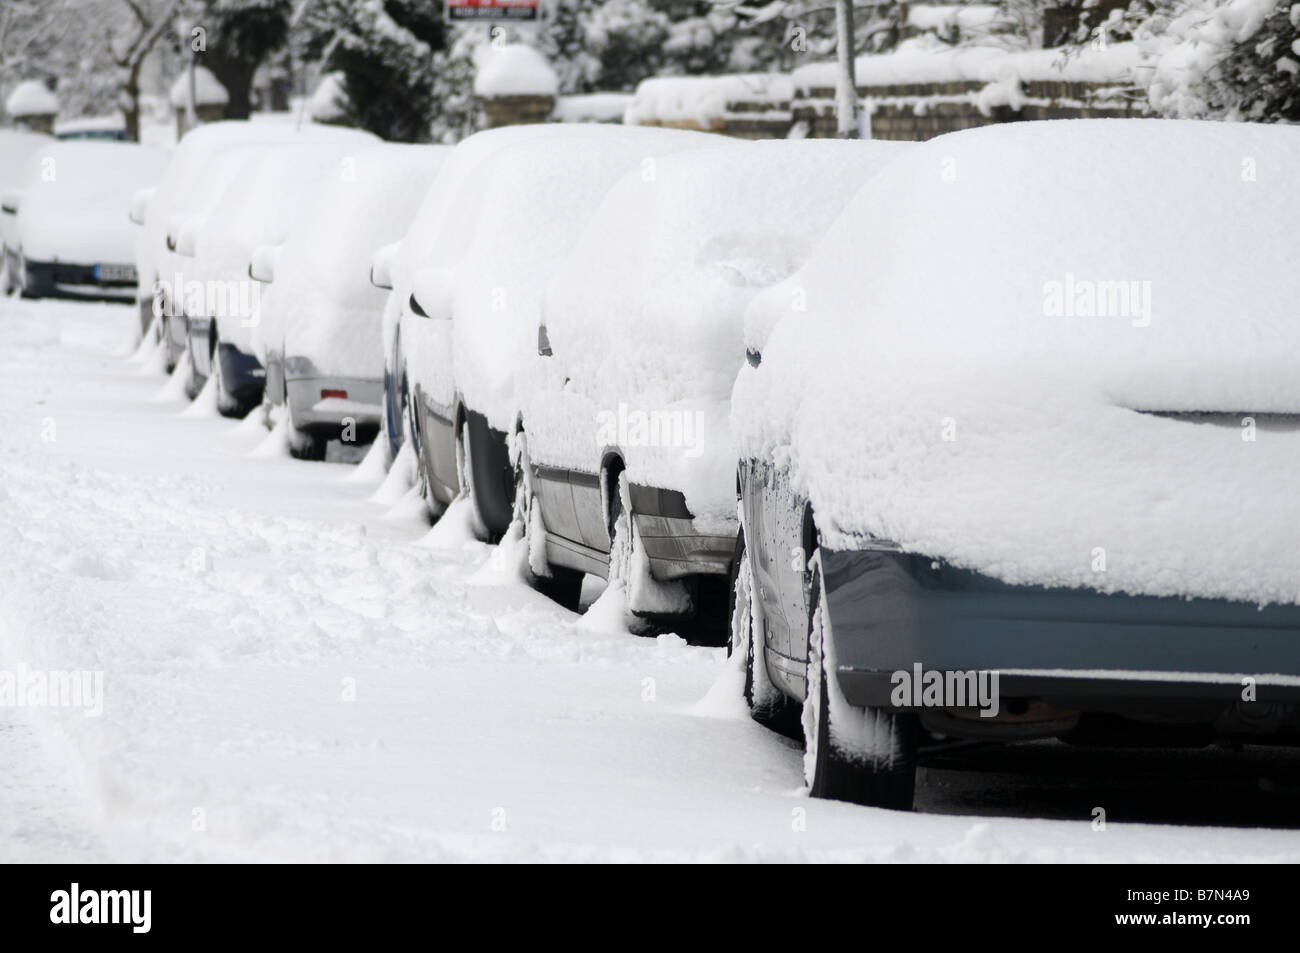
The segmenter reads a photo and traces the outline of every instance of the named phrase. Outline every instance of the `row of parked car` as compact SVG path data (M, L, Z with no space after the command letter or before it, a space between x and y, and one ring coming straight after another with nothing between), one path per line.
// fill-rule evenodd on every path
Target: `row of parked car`
M219 122L188 133L165 163L139 146L76 143L36 150L23 188L5 193L7 273L24 294L119 292L128 264L92 243L43 244L42 163L55 156L56 179L96 213L71 216L79 242L113 202L136 227L133 269L142 324L196 393L209 386L223 415L258 413L285 429L294 455L321 460L331 439L378 436L396 466L412 459L432 517L459 503L484 541L510 540L531 583L575 610L586 574L606 577L606 595L646 619L700 617L730 648L755 718L804 739L811 793L901 809L911 805L917 763L955 743L1033 739L1196 745L1224 739L1295 742L1300 698L1300 503L1287 488L1300 458L1299 275L1285 251L1300 197L1290 183L1300 132L1275 127L1127 120L1013 124L953 134L922 144L825 141L736 142L689 131L610 126L518 126L476 134L454 147L386 144L358 130L252 122Z

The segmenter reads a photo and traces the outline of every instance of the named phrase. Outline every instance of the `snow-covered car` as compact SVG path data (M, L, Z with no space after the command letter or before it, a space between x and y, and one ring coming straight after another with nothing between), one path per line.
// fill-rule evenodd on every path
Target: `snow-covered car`
M369 267L374 251L403 236L418 207L411 197L425 194L451 149L444 146L383 144L356 153L349 175L329 177L322 182L312 210L281 247L263 246L254 252L250 274L270 282L261 294L252 339L254 353L266 368L265 397L269 406L288 405L291 451L302 458L323 459L327 440L344 436L360 442L373 438L381 423L384 361L380 329L386 293L370 282Z
M11 222L5 228L6 257L10 260L9 282L28 297L64 296L128 301L133 299L137 278L133 252L137 229L127 217L132 193L157 182L164 173L168 155L160 150L128 143L82 142L56 142L29 155L21 184L5 192L0 205Z
M331 135L313 135L242 149L226 184L207 215L196 215L181 224L176 240L177 252L187 258L186 271L204 290L196 308L187 297L185 318L191 387L195 393L214 375L219 412L229 416L242 416L262 401L265 371L253 351L252 332L259 318L260 284L249 274L252 255L261 245L280 246L304 218L312 212L331 179L345 179L354 174L357 154L381 142L375 135L357 130L335 129Z
M203 124L186 133L173 152L165 174L156 188L140 190L131 199L131 219L143 226L136 243L136 265L139 278L137 295L144 329L158 314L158 331L166 347L169 372L185 353L187 340L184 313L185 258L176 253L176 242L181 226L189 220L209 216L246 151L278 142L313 141L320 137L331 138L339 133L332 127L308 125L299 130L293 123L232 120Z
M54 126L54 134L60 140L128 141L125 117L120 113L112 115L85 117L58 121Z
M280 125L242 121L224 121L196 126L183 137L174 150L165 174L155 188L141 190L131 197L131 219L143 227L136 242L137 296L143 329L147 330L157 314L156 330L167 349L166 367L170 371L184 354L186 342L183 306L184 289L183 262L175 250L176 235L181 223L196 213L205 213L227 183L222 170L230 168L230 149L286 137L290 133Z
M396 458L407 442L418 459L420 452L402 339L402 325L413 318L409 308L414 273L442 261L449 267L458 261L472 241L477 220L478 170L493 153L512 144L559 131L555 125L513 125L477 133L458 143L443 165L401 240L378 250L372 261L371 282L388 293L382 321L382 342L385 358L385 408L383 430L392 458ZM437 510L451 500L450 496L445 499L429 498L430 505ZM411 332L414 340L430 329L418 323Z
M27 171L29 157L38 149L54 142L53 138L44 134L18 130L0 129L0 197L12 190L19 188ZM9 237L15 230L17 217L6 209L0 212L0 291L8 292L10 287L7 277L10 256L5 250L13 240ZM16 253L14 265L16 269Z
M917 760L954 743L1048 738L1169 746L1296 739L1300 724L1300 498L1293 485L1300 458L1299 273L1290 236L1300 205L1292 174L1300 159L1300 130L1255 124L1100 120L1008 124L944 135L918 147L863 188L802 270L753 302L745 319L751 361L737 380L732 407L744 532L733 613L734 651L744 655L748 704L761 720L801 710L811 793L899 809L911 805ZM789 307L794 294L806 294L806 310Z
M403 341L419 343L407 351L407 374L418 408L417 422L423 477L436 500L465 493L476 533L485 538L499 538L511 524L515 499L515 479L507 444L520 418L515 384L537 360L537 339L542 293L549 278L611 186L630 170L645 170L672 152L715 145L717 140L701 133L634 127L558 127L500 149L477 163L472 179L460 185L476 198L471 232L456 261L445 254L433 256L414 277L413 296L403 326Z
M537 377L521 387L520 493L531 568L537 576L591 573L609 578L608 594L638 616L702 614L725 629L729 575L736 549L735 457L727 422L732 385L744 361L743 310L756 293L792 274L861 183L911 146L896 143L811 141L736 143L663 157L649 170L635 167L614 186L547 286L536 343L545 356L532 364Z

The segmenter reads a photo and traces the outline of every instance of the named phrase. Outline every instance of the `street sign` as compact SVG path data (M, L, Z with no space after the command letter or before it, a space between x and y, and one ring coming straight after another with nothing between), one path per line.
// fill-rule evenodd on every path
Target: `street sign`
M540 19L539 7L541 0L448 0L445 4L447 19L453 22L534 22Z

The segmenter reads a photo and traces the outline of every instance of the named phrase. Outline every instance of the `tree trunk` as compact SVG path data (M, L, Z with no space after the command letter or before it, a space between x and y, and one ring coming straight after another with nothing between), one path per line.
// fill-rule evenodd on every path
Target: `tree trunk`
M853 0L836 0L837 49L837 60L838 64L836 96L837 137L847 139L859 138L857 118L857 93L856 86Z
M123 109L125 124L125 134L128 141L138 143L140 139L140 92L138 82L132 79L123 86Z
M248 119L252 111L251 90L253 76L259 64L242 59L223 56L218 50L210 50L202 54L200 62L210 70L226 89L229 97L225 112L225 119Z

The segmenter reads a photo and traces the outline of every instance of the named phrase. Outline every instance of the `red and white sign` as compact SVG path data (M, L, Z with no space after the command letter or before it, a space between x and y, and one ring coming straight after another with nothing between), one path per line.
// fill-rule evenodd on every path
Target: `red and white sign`
M519 22L537 21L540 17L540 0L446 0L447 19L456 22L476 21L481 22L498 22L502 21Z

